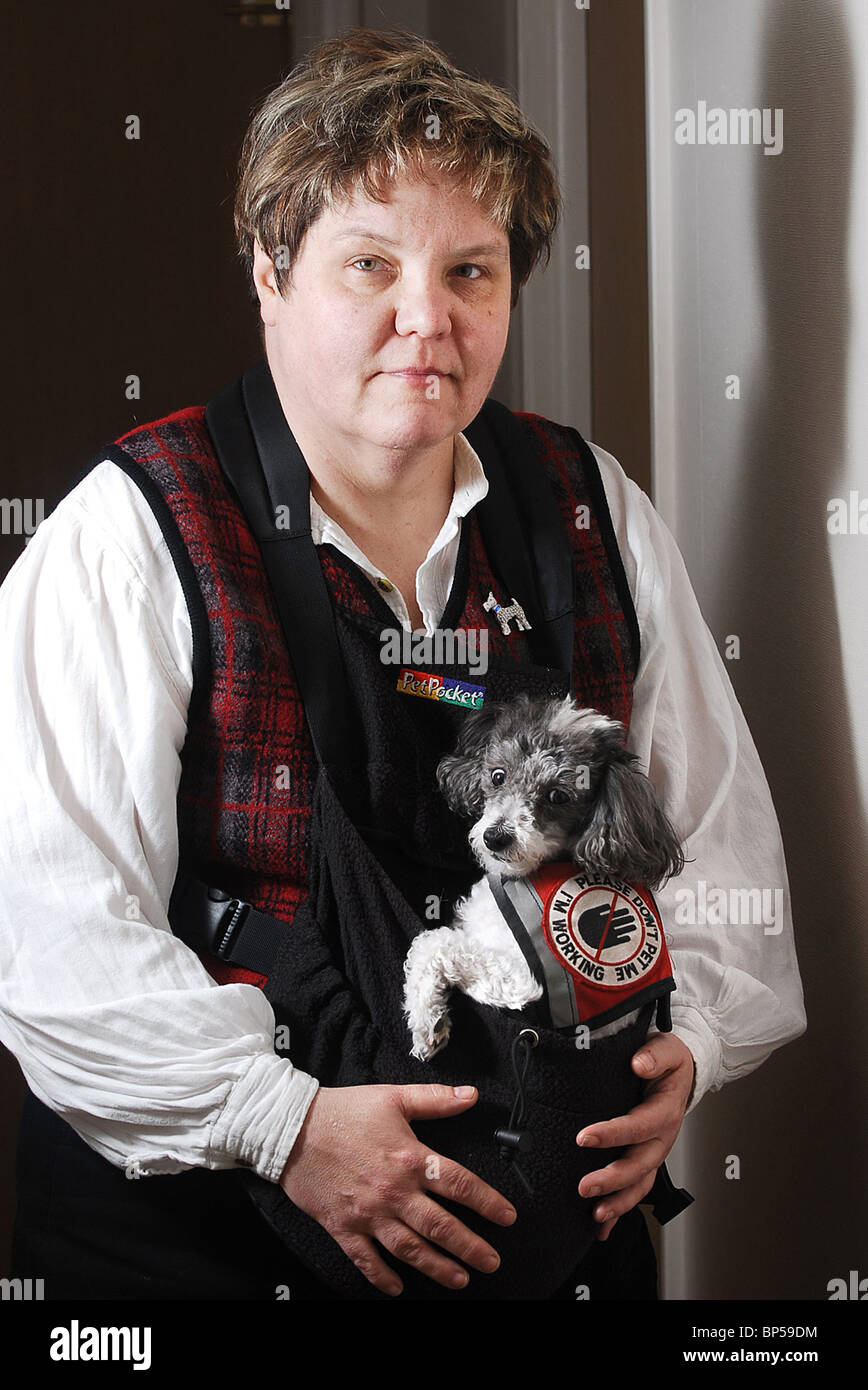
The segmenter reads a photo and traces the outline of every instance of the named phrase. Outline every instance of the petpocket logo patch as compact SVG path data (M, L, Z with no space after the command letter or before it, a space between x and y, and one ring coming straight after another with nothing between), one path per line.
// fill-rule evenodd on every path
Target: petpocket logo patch
M485 687L473 684L454 677L445 677L438 674L409 668L401 668L396 686L399 692L436 700L470 709L480 708L483 704Z

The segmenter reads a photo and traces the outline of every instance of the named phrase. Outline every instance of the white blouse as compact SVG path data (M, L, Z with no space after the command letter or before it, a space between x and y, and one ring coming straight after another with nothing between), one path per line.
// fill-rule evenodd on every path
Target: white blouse
M260 989L246 984L217 985L192 950L171 934L166 912L178 864L176 800L192 679L192 636L186 603L160 527L137 485L109 460L101 461L38 528L0 589L0 728L0 1018L0 1040L17 1057L30 1088L105 1158L135 1175L245 1166L277 1182L319 1083L274 1051L275 1015ZM674 965L673 1026L697 1061L693 1109L705 1092L753 1070L778 1046L804 1032L806 1015L794 948L785 857L767 782L722 660L701 615L680 554L662 519L612 456L594 445L639 624L642 645L628 745L643 761L690 856L683 873L656 893ZM463 436L457 436L453 504L416 577L416 598L430 633L443 612L454 572L462 519L488 488L479 459ZM384 578L311 497L313 541L335 544L375 581ZM405 629L411 624L400 592L380 590Z

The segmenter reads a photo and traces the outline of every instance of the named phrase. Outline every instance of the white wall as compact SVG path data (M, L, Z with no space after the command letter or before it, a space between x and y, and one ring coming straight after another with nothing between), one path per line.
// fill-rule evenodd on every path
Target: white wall
M669 1298L826 1299L828 1280L866 1266L865 998L868 969L865 885L868 788L868 626L865 621L868 535L832 536L827 529L827 502L855 490L868 500L868 262L868 5L858 0L646 0L655 501L677 537L705 615L722 652L727 634L739 635L742 653L728 668L764 763L784 834L809 1031L748 1077L705 1099L685 1125L672 1166L697 1203L664 1234L665 1295ZM783 152L766 156L759 146L676 145L675 112L702 100L710 106L783 108ZM726 400L723 379L732 372L740 378L740 400ZM723 1176L727 1154L742 1159L738 1182Z

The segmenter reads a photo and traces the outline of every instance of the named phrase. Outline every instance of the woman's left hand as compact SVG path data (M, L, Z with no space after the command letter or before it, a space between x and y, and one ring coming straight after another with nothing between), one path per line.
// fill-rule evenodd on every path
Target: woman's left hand
M585 1147L609 1148L630 1145L621 1158L587 1175L581 1180L578 1190L583 1197L603 1197L594 1210L595 1219L601 1223L597 1239L606 1240L619 1217L641 1202L653 1185L658 1167L663 1163L678 1135L692 1092L695 1074L694 1058L685 1043L672 1034L651 1034L631 1061L637 1075L648 1079L643 1101L626 1115L585 1127L576 1138Z

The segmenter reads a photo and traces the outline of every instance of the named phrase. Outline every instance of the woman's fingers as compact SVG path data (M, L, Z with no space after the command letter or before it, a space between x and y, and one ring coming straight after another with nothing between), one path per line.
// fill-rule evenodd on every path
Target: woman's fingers
M578 1189L581 1196L591 1198L624 1190L648 1179L649 1187L653 1185L654 1177L668 1150L662 1140L655 1139L632 1146L622 1157L582 1178Z
M383 1261L370 1238L362 1234L348 1234L339 1238L335 1236L338 1243L369 1283L387 1295L395 1296L401 1293L403 1288L402 1282L395 1272Z
M596 1238L599 1241L604 1241L608 1238L618 1219L617 1217L613 1217L600 1225Z
M499 1267L500 1259L496 1251L484 1240L474 1233L437 1203L426 1198L415 1200L405 1208L404 1219L409 1226L436 1246L440 1247L473 1268L484 1273L491 1273Z
M647 1195L654 1183L654 1172L633 1184L609 1194L597 1204L594 1210L594 1218L604 1227L609 1224L609 1230L616 1219L637 1205Z
M397 1258L443 1286L451 1288L463 1288L468 1283L469 1275L467 1271L433 1247L413 1229L401 1222L387 1222L377 1231L378 1241Z
M517 1214L514 1208L503 1195L469 1170L441 1155L425 1152L424 1185L429 1191L441 1197L446 1197L463 1205L492 1221L504 1226L511 1225L516 1219Z
M280 1179L284 1192L298 1207L319 1222L374 1287L393 1295L401 1292L401 1280L382 1258L383 1248L444 1287L461 1288L471 1276L456 1259L481 1272L493 1272L500 1264L496 1250L439 1203L439 1199L453 1201L496 1223L509 1226L516 1218L515 1209L500 1193L469 1170L422 1145L408 1122L408 1116L450 1116L476 1102L476 1089L424 1085L320 1088L313 1100Z
M464 1287L470 1278L467 1270L447 1257L446 1250L479 1272L493 1272L501 1262L495 1251L436 1203L425 1198L407 1205L404 1220L385 1219L377 1222L371 1233L373 1239L361 1233L341 1238L339 1243L369 1281L382 1291L394 1295L401 1292L403 1286L398 1276L385 1263L377 1252L374 1240L402 1261L443 1286L456 1289Z

